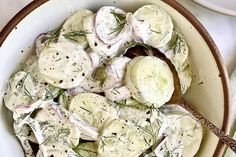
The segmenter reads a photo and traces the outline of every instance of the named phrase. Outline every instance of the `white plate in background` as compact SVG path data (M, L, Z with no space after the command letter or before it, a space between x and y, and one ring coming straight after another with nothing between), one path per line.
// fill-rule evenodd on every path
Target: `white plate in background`
M236 0L192 0L195 2L205 7L218 12L229 15L234 16L236 16Z

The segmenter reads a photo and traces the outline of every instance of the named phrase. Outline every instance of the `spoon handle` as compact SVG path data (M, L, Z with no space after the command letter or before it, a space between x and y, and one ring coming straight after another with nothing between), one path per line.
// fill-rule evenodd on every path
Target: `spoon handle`
M211 122L200 114L200 113L196 111L189 105L184 101L185 102L178 104L181 106L191 113L200 123L204 125L216 135L220 140L221 141L226 145L236 154L236 140L235 140L227 135L225 135L225 133L217 127Z

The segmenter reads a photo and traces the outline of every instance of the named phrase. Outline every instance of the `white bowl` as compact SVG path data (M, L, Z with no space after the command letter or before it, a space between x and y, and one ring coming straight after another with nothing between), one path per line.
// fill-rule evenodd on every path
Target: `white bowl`
M51 30L62 24L64 20L72 14L75 10L87 8L95 11L99 8L105 5L114 5L129 11L134 11L139 7L145 4L155 3L163 8L171 15L175 25L182 33L187 41L190 49L190 54L192 63L193 77L193 82L191 87L185 96L186 100L191 103L194 108L205 116L217 126L227 133L229 130L230 104L228 82L228 77L222 59L216 46L207 32L199 22L193 16L193 15L175 1L171 0L112 0L49 0L51 1L42 0L38 1L34 1L13 18L0 34L0 55L0 90L1 88L0 99L1 99L4 93L4 88L9 77L15 72L21 68L21 63L25 60L28 55L34 51L34 40L38 34ZM12 127L12 120L11 115L3 105L0 105L0 157L23 157L23 151L17 139L14 135ZM223 151L223 144L219 142L218 138L206 129L201 147L197 155L201 157L221 156Z
M236 16L236 0L229 0L225 1L221 0L192 0L195 2L201 5L202 6L217 12L222 13L227 15Z

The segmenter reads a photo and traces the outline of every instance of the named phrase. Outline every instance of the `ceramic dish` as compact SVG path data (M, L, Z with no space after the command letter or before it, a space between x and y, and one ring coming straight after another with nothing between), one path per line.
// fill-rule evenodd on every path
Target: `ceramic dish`
M15 16L3 30L0 34L0 54L2 55L0 58L0 90L1 88L0 100L4 94L4 88L9 77L15 72L21 68L22 61L23 63L28 55L34 51L34 40L38 34L51 30L57 27L76 10L84 8L96 11L99 8L106 5L114 5L128 11L133 11L145 4L155 3L167 11L171 15L175 25L183 34L189 46L193 73L193 82L189 90L185 96L186 100L198 111L220 128L227 133L229 132L230 103L228 83L228 78L225 67L219 52L214 42L202 25L198 22L194 16L174 0L145 0L127 0L105 0L101 1L91 0L50 0L52 1L43 0L39 1L34 1ZM5 107L4 105L0 105L0 140L0 156L15 157L23 157L24 155L20 145L13 133L11 115ZM222 156L224 145L219 142L218 138L207 130L205 129L203 141L197 156L203 157L218 156L218 157Z
M192 0L195 2L205 7L214 11L218 11L217 12L233 16L236 16L236 0L229 0L225 1L219 0Z

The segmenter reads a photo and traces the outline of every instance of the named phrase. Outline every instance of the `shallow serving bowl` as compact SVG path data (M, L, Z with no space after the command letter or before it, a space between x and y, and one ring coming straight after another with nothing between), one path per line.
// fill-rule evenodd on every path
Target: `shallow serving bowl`
M175 1L173 0L116 0L75 0L41 0L37 1L34 1L13 18L0 34L0 100L4 94L4 88L9 77L15 72L21 68L22 62L26 59L28 55L34 51L34 40L38 34L51 30L59 26L69 16L76 10L81 9L90 9L95 11L99 8L105 5L114 5L129 11L134 11L139 7L145 4L155 3L163 8L171 15L175 25L183 34L189 46L193 73L193 82L191 87L185 96L186 100L197 110L210 120L217 126L227 133L229 129L230 106L228 82L228 77L219 52L213 41L207 32L203 27L193 16L193 15ZM1 102L0 105L0 157L23 157L24 155L20 145L15 136L12 127L12 120L11 115ZM204 138L197 156L201 157L222 156L223 148L223 144L219 142L218 138L206 129L204 133Z

